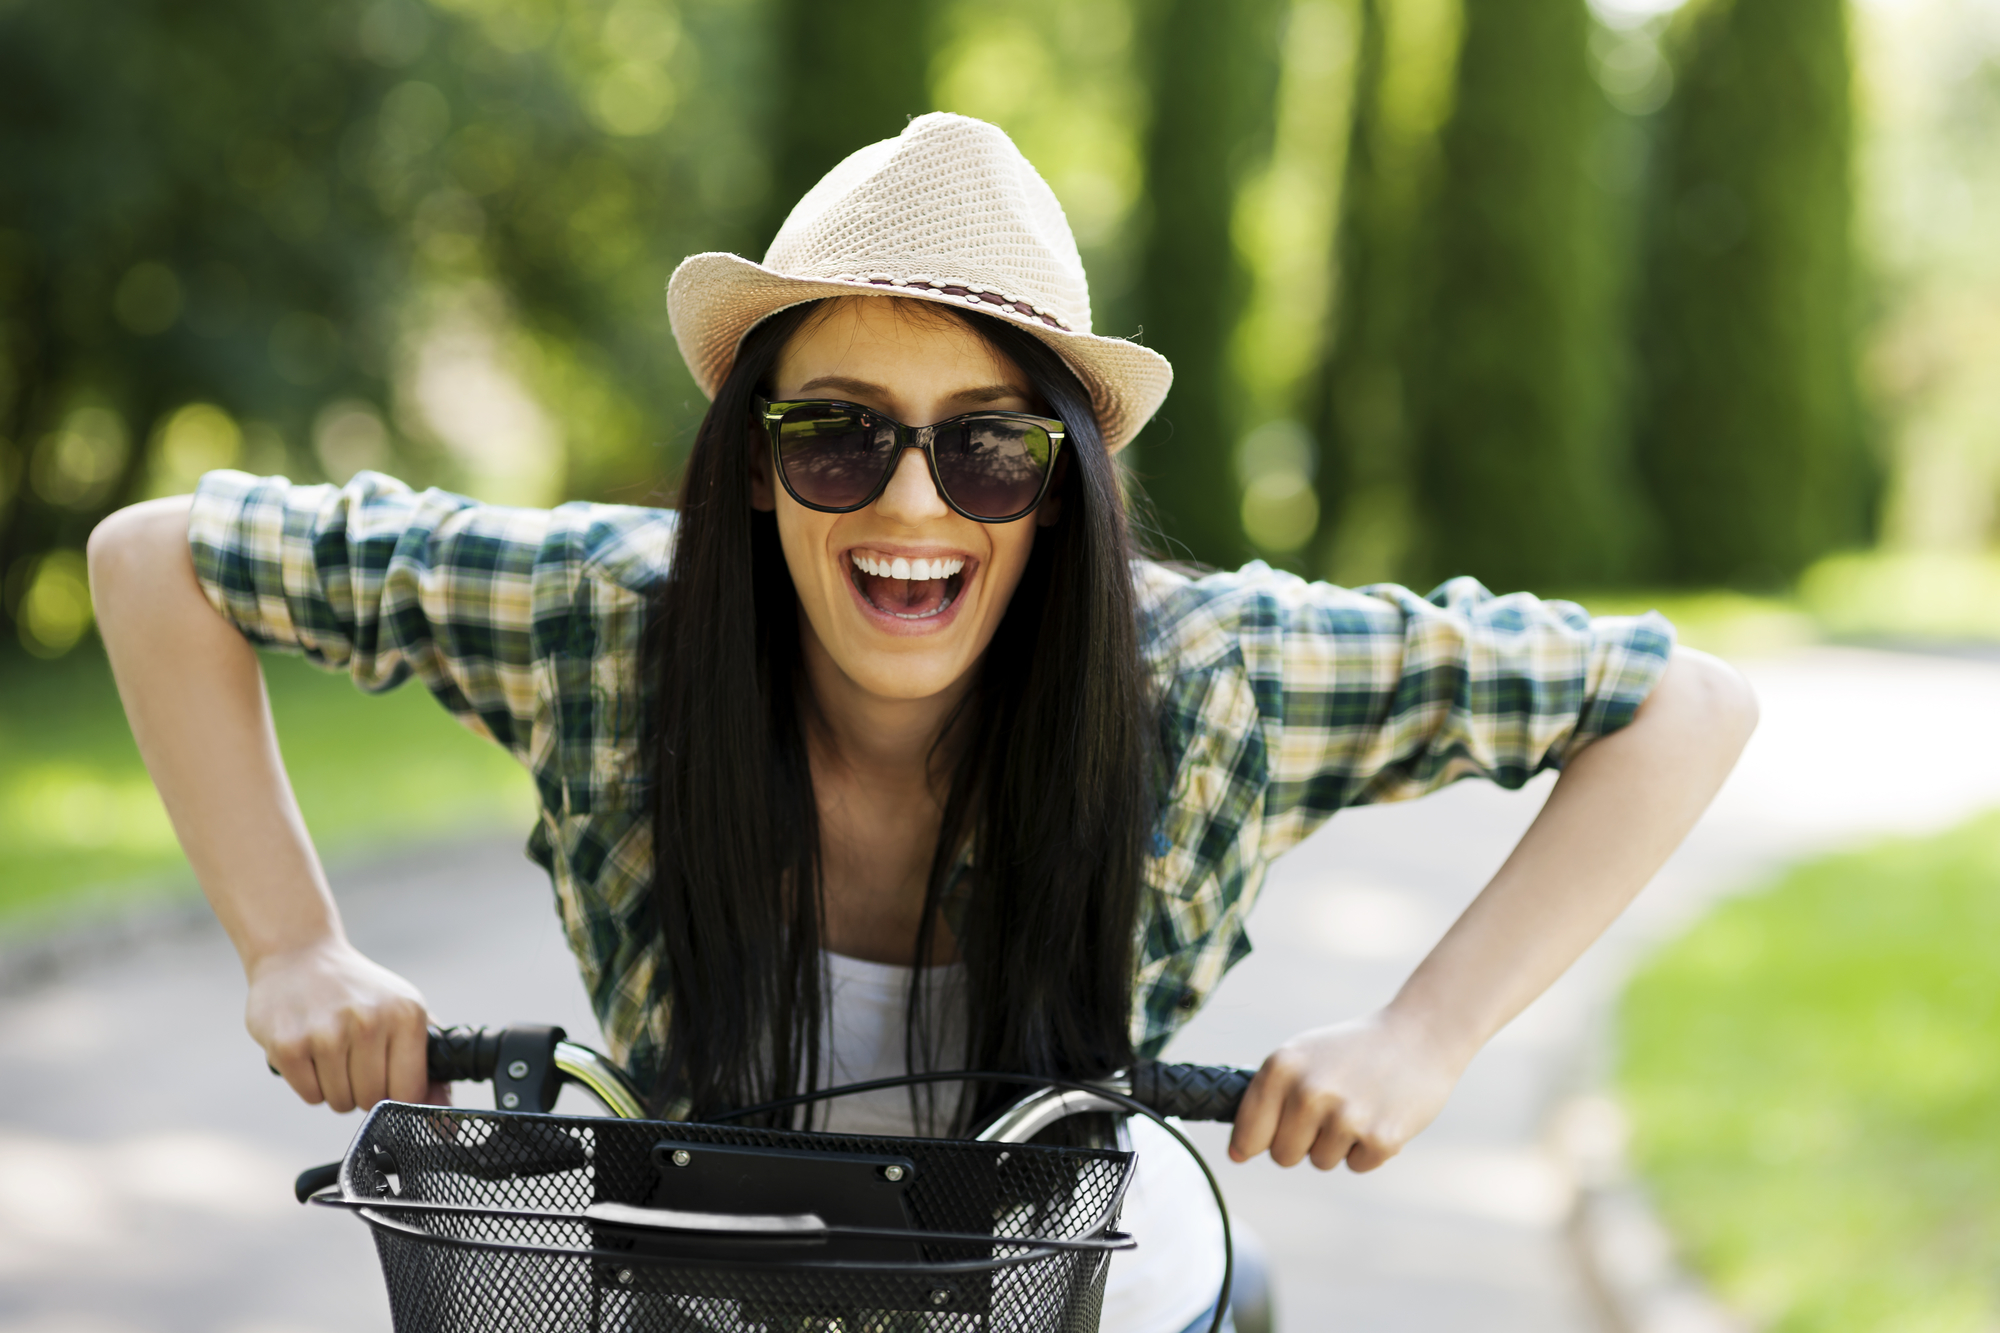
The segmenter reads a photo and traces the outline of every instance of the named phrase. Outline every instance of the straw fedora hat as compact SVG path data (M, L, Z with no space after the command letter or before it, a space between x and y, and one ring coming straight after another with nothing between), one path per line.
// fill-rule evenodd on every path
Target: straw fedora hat
M837 165L795 205L760 265L735 254L712 252L690 256L677 267L667 287L673 334L698 386L712 399L733 364L741 340L758 322L791 305L840 295L889 295L945 303L1013 322L1047 343L1074 369L1089 392L1108 448L1118 450L1155 414L1171 385L1172 368L1161 354L1128 341L1093 335L1086 278L1067 220L1051 189L1000 128L981 121L944 112L914 118L901 135L862 148Z

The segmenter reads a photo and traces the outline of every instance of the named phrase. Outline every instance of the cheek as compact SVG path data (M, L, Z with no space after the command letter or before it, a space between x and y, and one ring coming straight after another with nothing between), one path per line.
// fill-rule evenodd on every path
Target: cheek
M782 549L797 593L809 606L824 600L823 591L836 571L832 570L826 552L826 531L833 517L808 510L790 501L789 496L780 496L776 505L776 517Z
M1004 587L996 587L996 591L1005 593L998 600L1002 608L1010 598L1032 553L1038 526L1031 517L1008 524L994 526L991 540L990 555L995 571L1001 575L996 584L1004 583Z

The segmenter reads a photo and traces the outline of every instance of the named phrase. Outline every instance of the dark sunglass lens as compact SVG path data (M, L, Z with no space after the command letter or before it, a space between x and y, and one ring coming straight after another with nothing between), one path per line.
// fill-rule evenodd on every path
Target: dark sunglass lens
M940 434L936 442L937 465L945 491L965 511L982 517L1003 518L1019 515L1034 502L1049 468L1053 451L1052 438L1046 429L1014 418L975 418Z
M853 507L866 499L881 479L889 457L894 451L894 431L863 412L828 406L806 406L787 411L778 425L778 452L786 480L796 495L807 503L837 509Z

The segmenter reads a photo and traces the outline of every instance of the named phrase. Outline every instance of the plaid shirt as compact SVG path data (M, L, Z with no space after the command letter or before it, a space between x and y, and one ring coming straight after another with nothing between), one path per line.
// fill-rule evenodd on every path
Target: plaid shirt
M1475 774L1512 789L1629 721L1665 668L1673 630L1659 615L1591 620L1576 604L1492 595L1471 578L1454 579L1426 598L1390 584L1351 590L1303 581L1260 564L1193 579L1141 562L1142 646L1159 691L1170 780L1148 862L1132 1032L1141 1055L1156 1055L1252 947L1245 926L1270 864L1344 806L1407 799ZM560 917L612 1054L645 1081L653 1074L667 1027L656 981L660 952L641 924L653 863L640 737L643 689L635 668L649 591L667 565L676 519L670 511L577 502L546 511L495 507L363 472L344 487L308 486L220 471L203 478L189 530L196 569L208 600L252 641L347 673L362 690L387 691L414 675L470 729L508 748L533 774L541 812L528 851L551 875Z

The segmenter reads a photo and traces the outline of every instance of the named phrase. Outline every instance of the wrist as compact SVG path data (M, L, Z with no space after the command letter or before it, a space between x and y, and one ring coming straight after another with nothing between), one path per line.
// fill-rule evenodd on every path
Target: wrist
M261 977L275 971L333 961L356 952L336 924L238 947L247 981L254 985Z
M1424 1050L1456 1080L1491 1036L1469 1021L1465 1015L1439 1006L1421 996L1399 995L1378 1013L1377 1021L1401 1040Z

